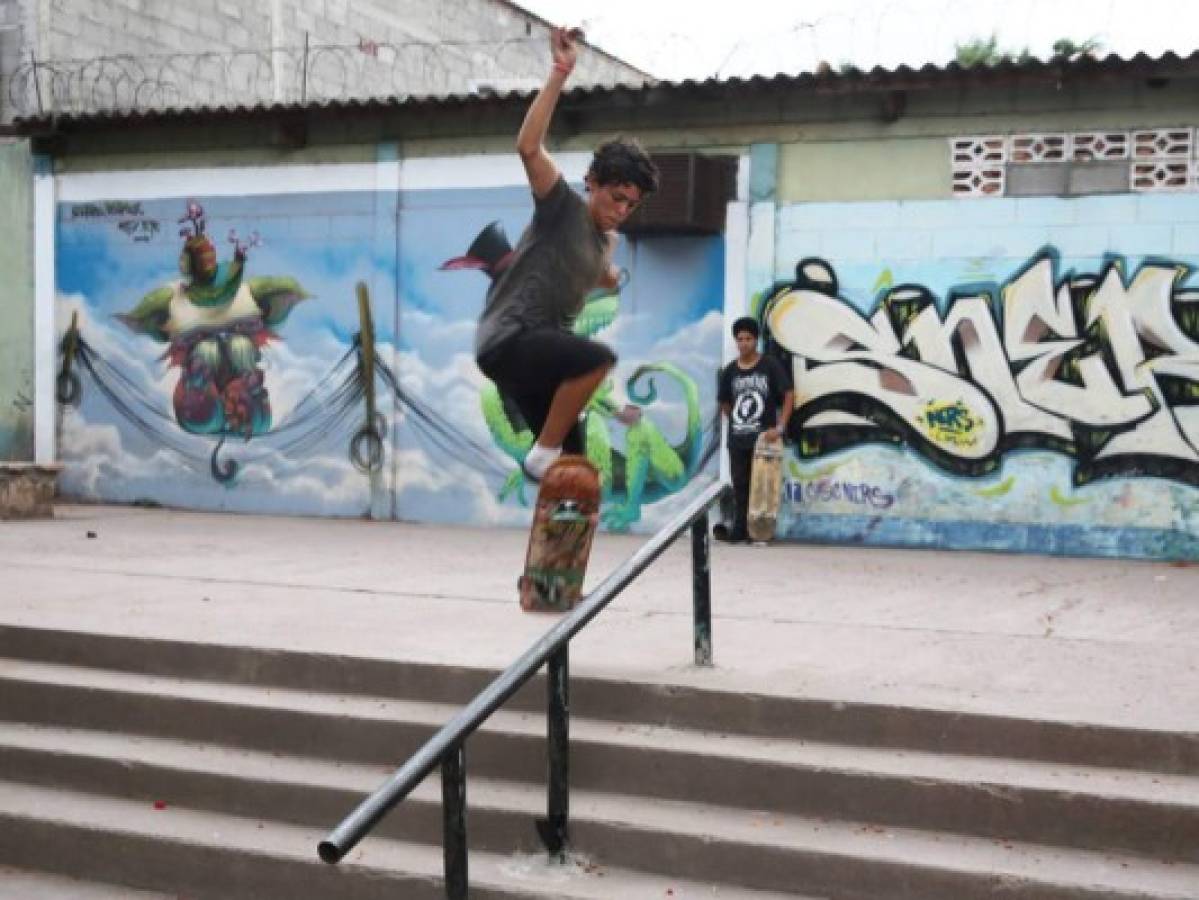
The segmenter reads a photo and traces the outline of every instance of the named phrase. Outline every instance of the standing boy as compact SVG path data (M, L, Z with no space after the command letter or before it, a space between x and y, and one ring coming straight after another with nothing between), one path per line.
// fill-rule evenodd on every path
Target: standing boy
M722 370L718 391L719 408L729 423L727 444L735 504L735 516L732 530L718 527L714 531L717 537L735 543L748 541L747 518L751 471L755 445L759 435L765 433L767 440L781 441L792 411L793 395L790 376L775 359L763 356L758 350L759 326L755 318L743 317L734 322L732 330L739 356Z
M551 33L552 66L548 77L526 114L516 143L535 201L534 217L514 250L512 261L493 282L477 327L475 353L480 370L514 401L537 439L524 461L525 474L537 481L564 450L573 454L584 452L579 415L617 360L608 346L573 334L570 328L590 291L597 287L616 288L620 271L611 263L619 226L658 185L658 169L634 141L614 140L598 148L585 178L586 200L567 185L544 145L549 123L561 92L577 58L578 31L554 28ZM636 423L641 411L629 405L616 417L626 424Z

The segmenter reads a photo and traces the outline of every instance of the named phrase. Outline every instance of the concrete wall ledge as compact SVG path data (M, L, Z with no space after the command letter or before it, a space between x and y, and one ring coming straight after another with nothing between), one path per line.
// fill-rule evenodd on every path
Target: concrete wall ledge
M53 502L56 492L57 477L62 468L61 464L42 464L23 462L0 462L0 519L49 518L53 516Z

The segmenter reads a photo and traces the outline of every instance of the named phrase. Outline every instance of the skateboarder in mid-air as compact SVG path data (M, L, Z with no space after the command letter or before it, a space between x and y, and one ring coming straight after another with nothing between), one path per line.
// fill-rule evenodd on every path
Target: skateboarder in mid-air
M713 530L716 538L736 543L748 542L747 520L751 472L755 445L760 434L764 434L767 440L778 441L785 435L788 421L792 411L793 394L790 376L777 360L763 355L758 350L759 326L755 318L743 317L734 322L732 330L739 356L722 370L718 390L718 401L722 413L728 420L727 448L735 503L735 515L732 528L720 524Z
M535 213L506 267L493 281L477 327L475 350L478 367L515 404L537 439L524 462L525 474L537 481L562 452L584 453L579 415L617 360L608 346L573 334L570 328L591 289L618 287L619 270L611 263L619 226L658 185L657 169L636 141L613 140L598 147L585 178L586 198L577 194L567 184L544 145L548 127L561 91L577 59L579 31L555 28L551 32L552 65L546 81L529 108L517 137L517 148L535 200ZM616 417L626 425L635 424L641 412L627 405Z

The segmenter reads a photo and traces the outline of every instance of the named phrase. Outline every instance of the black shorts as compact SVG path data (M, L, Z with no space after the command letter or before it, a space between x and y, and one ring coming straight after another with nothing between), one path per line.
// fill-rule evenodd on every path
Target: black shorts
M614 352L605 345L561 330L545 328L520 332L477 360L480 370L496 384L505 400L514 404L535 436L541 433L555 392L563 382L615 363L617 358ZM564 441L563 450L569 453L584 453L582 429L577 423Z

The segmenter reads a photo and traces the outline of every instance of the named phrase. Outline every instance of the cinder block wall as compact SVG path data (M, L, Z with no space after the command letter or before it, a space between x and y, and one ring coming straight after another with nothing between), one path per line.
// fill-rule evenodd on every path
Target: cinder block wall
M62 109L156 105L235 104L351 97L464 93L485 87L501 91L535 87L547 70L547 26L539 20L497 0L354 0L216 0L190 5L161 0L0 0L0 28L9 27L9 41L15 45L18 93L29 113L36 105L28 75L20 76L31 51L48 66L41 78L42 103ZM646 75L603 53L589 49L580 61L576 84L642 83ZM77 61L108 59L83 68ZM111 59L123 56L136 57L136 61Z
M32 45L33 39L24 16L25 9L19 0L0 0L0 123L10 118L9 85L12 74L19 65L24 49Z

